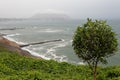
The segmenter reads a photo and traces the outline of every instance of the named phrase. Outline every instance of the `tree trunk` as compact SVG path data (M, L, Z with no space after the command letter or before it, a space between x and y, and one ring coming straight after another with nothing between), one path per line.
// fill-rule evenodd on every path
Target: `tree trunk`
M94 71L94 80L96 80L96 71Z
M97 69L96 71L97 67L95 67L93 72L94 80L96 80L97 74Z

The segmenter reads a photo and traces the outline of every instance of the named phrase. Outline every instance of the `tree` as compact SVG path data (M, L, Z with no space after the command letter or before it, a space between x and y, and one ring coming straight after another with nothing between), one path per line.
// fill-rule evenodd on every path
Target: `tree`
M118 49L118 44L115 32L113 32L111 26L110 26L105 23L107 22L102 20L98 20L92 21L91 19L87 19L87 22L80 27L80 25L77 29L74 34L73 39L72 45L74 49L74 50L78 57L88 64L93 73L94 79L95 80L96 80L97 73L97 69L98 63L106 64L107 62L107 58L115 54L115 53Z

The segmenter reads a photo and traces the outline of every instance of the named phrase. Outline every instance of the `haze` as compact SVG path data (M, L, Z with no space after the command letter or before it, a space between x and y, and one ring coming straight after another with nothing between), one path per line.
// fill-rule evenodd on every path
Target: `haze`
M82 17L82 19L90 17L88 18L97 18L114 19L119 19L120 17L120 0L0 0L0 18L28 18L36 14L41 13L54 13L65 14L71 17L77 19L81 19Z

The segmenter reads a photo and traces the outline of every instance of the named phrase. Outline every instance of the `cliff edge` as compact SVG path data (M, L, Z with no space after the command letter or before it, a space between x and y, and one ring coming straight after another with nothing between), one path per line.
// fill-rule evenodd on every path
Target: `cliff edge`
M0 36L0 46L4 47L11 51L13 51L23 56L28 56L35 57L31 55L28 51L22 50L20 46L16 43L7 39L2 36Z

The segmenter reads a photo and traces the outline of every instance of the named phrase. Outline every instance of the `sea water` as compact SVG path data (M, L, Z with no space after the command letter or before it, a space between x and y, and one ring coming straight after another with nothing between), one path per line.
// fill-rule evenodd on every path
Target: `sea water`
M52 59L58 61L62 62L63 61L71 63L79 64L83 64L83 63L75 54L73 50L72 43L73 35L77 27L78 26L82 25L85 21L86 20L77 20L59 21L47 21L35 20L31 20L27 19L29 20L14 20L4 21L0 21L0 29L6 28L4 29L11 28L17 28L14 30L0 30L0 33L7 34L7 35L3 37L10 39L9 40L17 42L19 44L24 44L38 42L42 42L47 40L51 40L62 39L62 41L56 42L45 43L45 44L32 45L25 47L21 48L28 51L32 54L32 55L41 57L48 60ZM114 31L118 34L117 36L119 43L120 41L120 20L108 20L108 24L112 26L113 30ZM120 51L118 51L116 55L108 59L109 63L108 65L119 65L120 63Z

